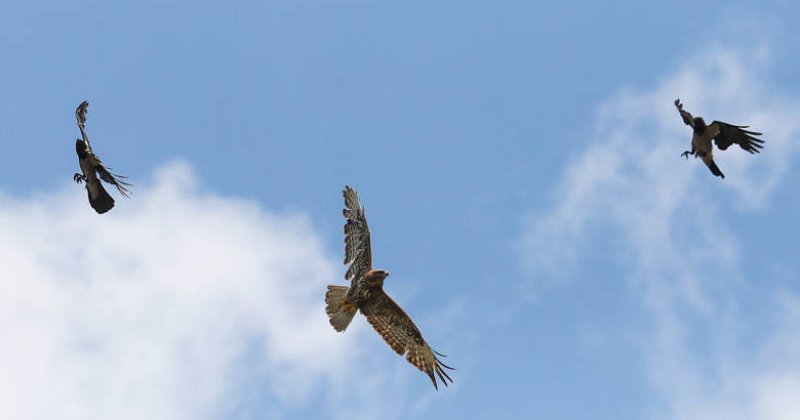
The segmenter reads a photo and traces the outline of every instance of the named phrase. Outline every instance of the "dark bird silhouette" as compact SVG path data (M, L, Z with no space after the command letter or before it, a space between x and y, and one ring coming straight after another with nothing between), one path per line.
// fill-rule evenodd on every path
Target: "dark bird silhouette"
M90 142L85 130L88 101L83 101L76 110L76 118L78 126L81 132L82 139L76 139L76 150L79 160L79 165L82 173L75 173L73 179L77 183L85 182L90 205L99 214L105 213L114 207L115 201L105 189L100 181L104 181L115 186L123 197L128 198L130 193L126 187L133 186L123 180L127 177L110 173L110 168L106 168L98 156L93 153Z
M759 153L763 146L764 141L758 138L762 133L744 130L750 126L738 126L719 121L714 121L708 126L702 117L694 117L688 112L684 110L680 100L676 99L674 103L680 114L685 124L693 128L693 135L691 143L692 149L683 152L681 156L687 159L689 154L700 157L714 175L724 178L725 176L716 164L713 158L712 138L719 150L725 150L733 144L737 144L746 151L752 154Z
M359 309L372 326L391 348L401 356L405 354L410 363L429 376L434 386L438 390L435 373L446 387L452 380L444 369L454 369L442 363L438 356L445 357L429 346L412 320L399 305L392 300L383 290L384 281L388 276L388 272L372 268L372 260L369 231L364 209L355 190L346 185L343 192L345 204L343 214L347 220L344 226L345 240L345 255L344 264L351 264L344 277L352 282L350 287L329 285L325 298L326 308L330 323L336 331L341 332L345 330Z

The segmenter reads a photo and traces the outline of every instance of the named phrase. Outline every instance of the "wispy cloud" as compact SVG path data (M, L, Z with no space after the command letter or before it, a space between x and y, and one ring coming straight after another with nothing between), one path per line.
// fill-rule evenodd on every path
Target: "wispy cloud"
M630 286L641 293L642 306L651 316L655 327L646 345L653 385L669 409L659 411L657 418L783 418L773 413L800 413L793 399L784 399L774 386L795 387L800 379L798 370L767 371L760 355L774 350L749 342L750 352L737 348L737 328L750 320L737 310L738 297L731 291L749 280L743 274L742 238L727 220L726 213L746 214L766 211L797 153L797 139L800 132L800 103L787 98L763 79L763 69L769 65L769 50L744 51L714 49L688 60L685 65L646 92L627 89L605 102L599 109L595 135L582 154L571 161L553 190L552 207L544 213L531 215L529 228L520 245L521 260L530 272L562 275L579 262L588 249L603 249L612 241L619 241L623 255L616 262L626 273ZM735 148L718 154L718 164L728 176L723 181L712 176L698 160L683 161L678 154L689 147L691 132L681 121L671 102L680 97L693 114L732 123L747 124L765 133L766 149L755 157ZM782 343L786 330L800 328L800 321L788 315L795 310L790 303L780 308L782 322L770 331L770 341ZM779 366L797 359L796 352L784 347L779 343ZM696 352L698 336L704 351Z
M27 199L0 196L0 264L3 268L0 290L0 417L19 419L182 419L229 418L249 410L242 405L252 403L274 416L319 400L331 416L356 412L366 416L398 402L367 396L372 386L384 385L385 377L365 370L375 361L353 344L367 328L356 326L344 336L331 330L324 313L322 299L326 284L341 278L341 268L325 251L310 222L301 214L273 214L248 201L223 197L201 190L187 164L175 163L157 172L153 186L137 186L133 200L119 200L115 210L99 217L88 206L83 189L76 186L44 196ZM244 401L254 381L259 387L255 401ZM369 374L369 380L344 383L355 373Z

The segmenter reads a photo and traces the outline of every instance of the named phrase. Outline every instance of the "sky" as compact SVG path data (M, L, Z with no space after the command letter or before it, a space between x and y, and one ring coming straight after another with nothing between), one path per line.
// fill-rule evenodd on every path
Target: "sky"
M793 21L800 7L791 1L673 2L386 1L382 0L215 1L123 1L5 1L0 19L0 137L5 155L0 176L0 418L29 419L535 418L542 419L800 419L800 292L798 168L800 145L799 30ZM374 265L390 272L384 288L413 318L431 347L446 355L454 383L436 392L427 378L394 353L359 315L345 333L335 333L326 320L323 298L326 284L344 285L341 189L348 184L358 189L370 223ZM735 147L716 155L725 180L713 177L698 159L681 159L692 137L672 104L679 97L691 113L763 131L766 148L754 157ZM111 190L118 204L108 214L97 215L89 206L83 186L74 184L75 106L89 100L87 128L95 153L134 184L130 200Z

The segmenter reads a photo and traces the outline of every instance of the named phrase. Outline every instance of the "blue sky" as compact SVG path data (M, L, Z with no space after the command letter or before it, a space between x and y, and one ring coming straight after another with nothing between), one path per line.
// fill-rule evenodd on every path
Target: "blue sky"
M0 408L4 418L231 418L394 417L592 419L785 419L800 417L800 349L792 340L800 330L796 165L800 133L797 71L800 33L791 20L800 10L794 2L614 2L401 2L366 0L270 2L153 1L7 2L0 18L0 75L4 81L0 133L8 157L0 168L0 262L11 271L3 278L0 359L9 376L0 380L0 395L13 395ZM346 183L358 189L370 220L375 264L391 272L385 288L414 318L428 341L456 367L453 386L435 393L427 379L390 351L360 318L347 334L336 335L323 316L324 284L343 284L341 190ZM714 179L699 161L679 159L691 136L671 104L679 96L694 114L751 126L765 133L766 150L756 157L734 149L718 155L726 180ZM76 170L74 109L84 98L90 101L87 129L97 154L135 184L133 196L102 217L94 214L71 177ZM94 240L81 242L75 236L88 230Z

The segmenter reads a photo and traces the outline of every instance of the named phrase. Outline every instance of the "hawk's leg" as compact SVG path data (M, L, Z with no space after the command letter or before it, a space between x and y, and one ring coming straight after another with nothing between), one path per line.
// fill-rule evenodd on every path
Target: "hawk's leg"
M73 179L76 183L80 184L82 181L86 181L86 176L83 175L79 173L75 173L73 177Z

